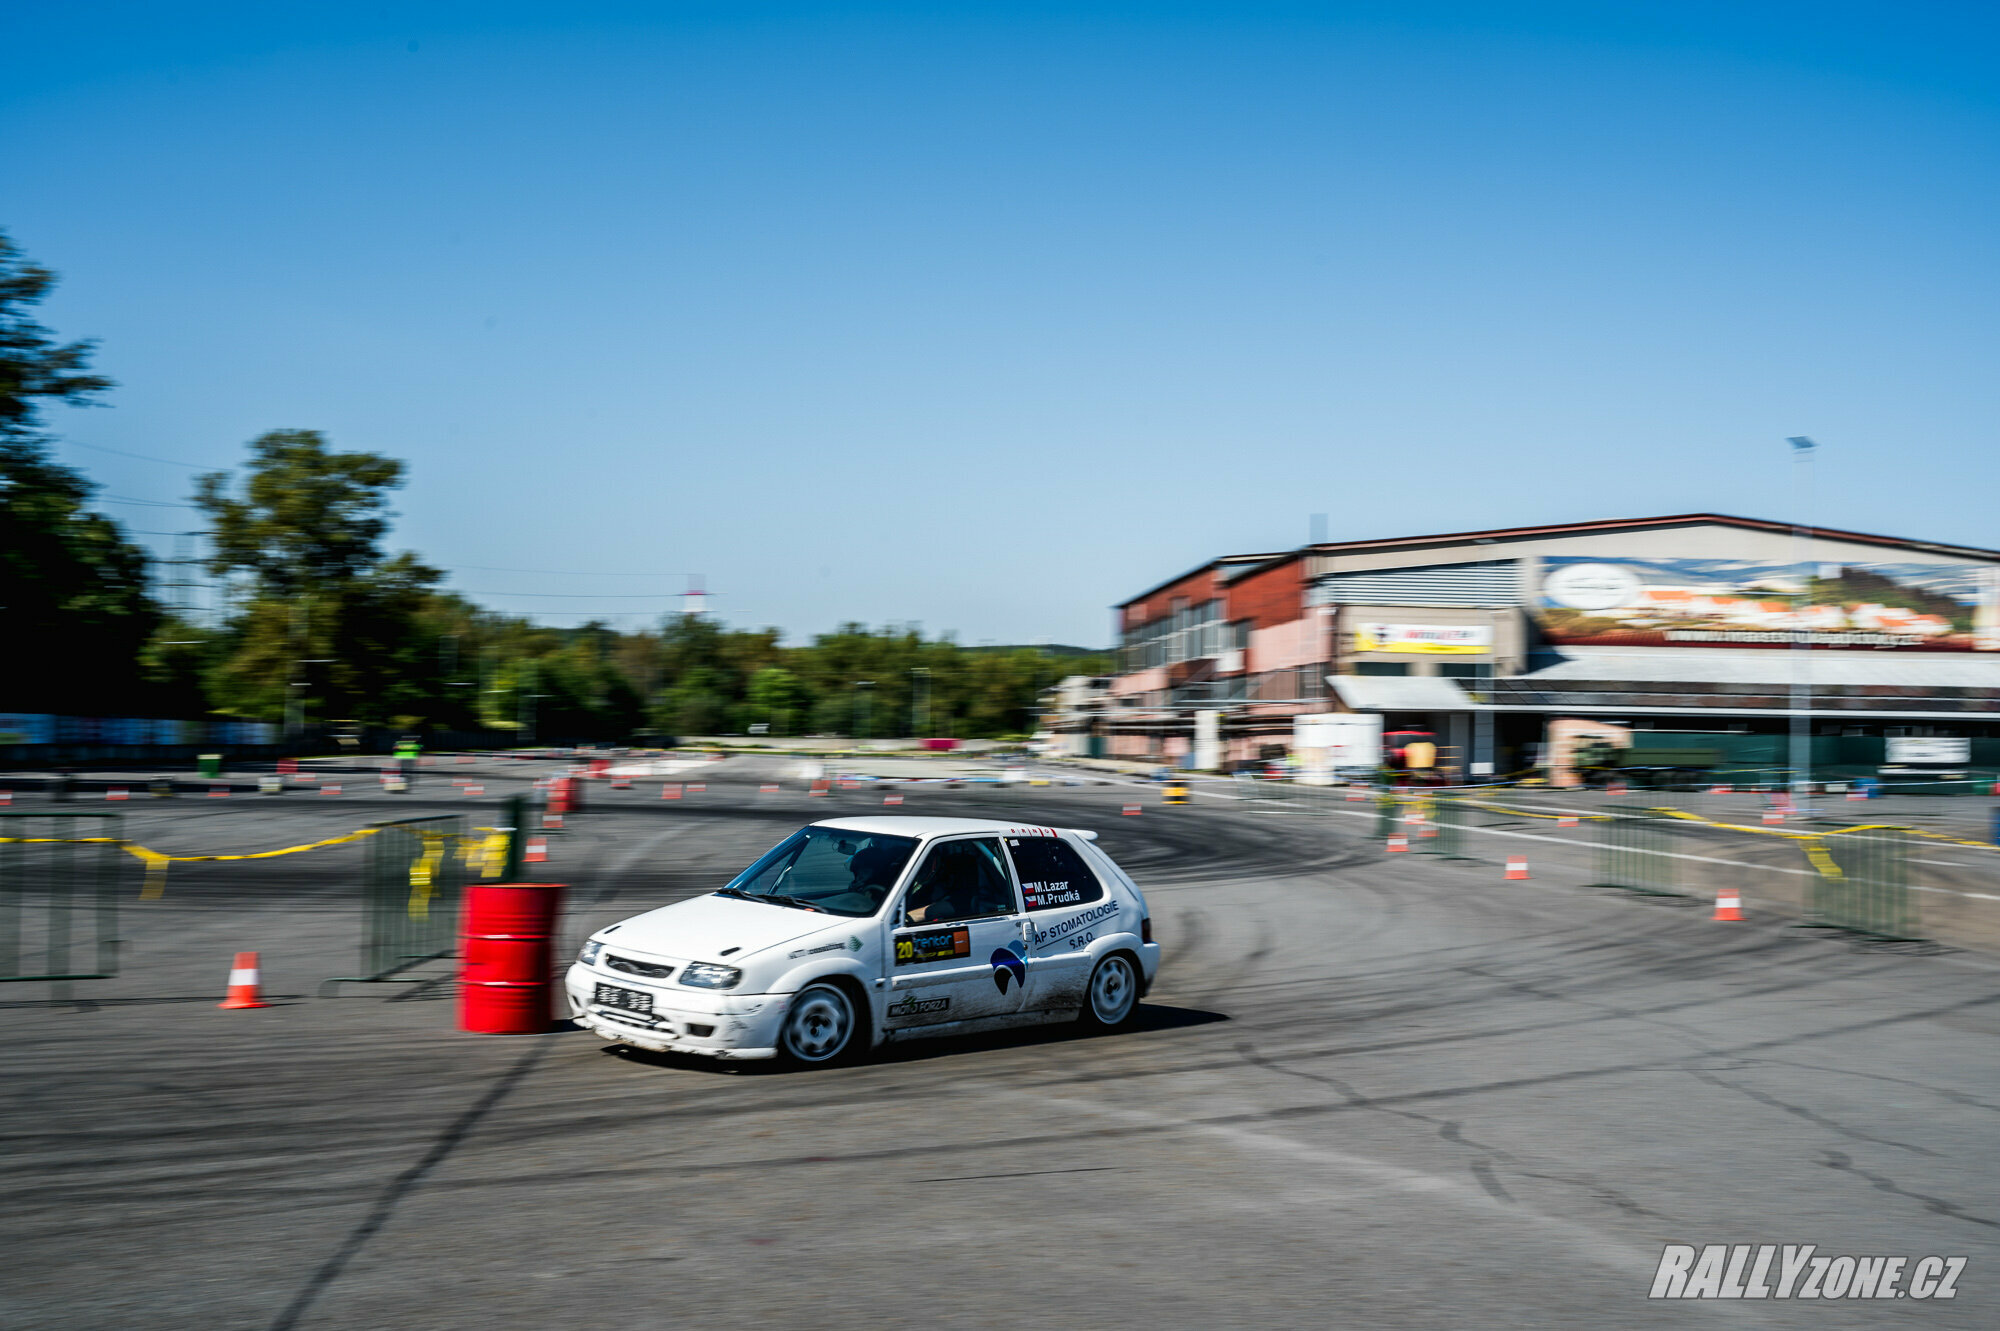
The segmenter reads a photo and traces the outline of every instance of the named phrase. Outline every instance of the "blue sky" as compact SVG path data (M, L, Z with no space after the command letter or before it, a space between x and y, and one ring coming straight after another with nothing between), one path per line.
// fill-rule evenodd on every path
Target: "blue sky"
M1217 553L1294 546L1320 512L1337 538L1699 510L1791 517L1789 433L1819 438L1817 518L1828 525L1996 546L1996 215L2000 215L2000 25L1990 4L775 5L127 6L14 2L0 31L0 228L65 279L44 316L62 335L99 337L112 408L56 412L53 424L76 443L223 468L262 430L301 427L411 462L396 535L484 602L556 622L646 623L700 572L723 618L807 635L846 620L916 622L969 640L1107 642L1109 604ZM189 470L68 445L63 453L123 499L184 500ZM174 531L189 511L106 503L137 528Z

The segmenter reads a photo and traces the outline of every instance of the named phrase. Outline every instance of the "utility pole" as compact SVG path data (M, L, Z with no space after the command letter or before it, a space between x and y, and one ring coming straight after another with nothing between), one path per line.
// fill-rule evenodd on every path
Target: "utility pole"
M1799 585L1790 644L1792 671L1789 765L1791 769L1794 806L1803 812L1808 807L1812 764L1811 702L1812 698L1810 628L1808 622L1811 608L1813 577L1809 546L1812 516L1814 439L1804 436L1787 437L1793 451L1796 517L1793 527L1792 557Z

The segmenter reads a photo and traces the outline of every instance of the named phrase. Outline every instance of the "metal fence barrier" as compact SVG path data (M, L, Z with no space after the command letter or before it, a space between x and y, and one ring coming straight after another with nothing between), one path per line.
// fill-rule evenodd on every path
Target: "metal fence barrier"
M0 810L0 981L62 981L112 978L117 972L119 959L117 900L119 888L134 861L119 847L122 831L119 814L100 812L37 812Z
M1806 924L1843 929L1889 939L1911 939L1917 936L1918 923L1908 884L1908 836L1901 828L1864 826L1852 831L1823 836L1807 844L1807 854L1818 872L1811 883Z
M1678 883L1675 822L1641 806L1611 805L1604 809L1607 816L1597 821L1597 884L1652 895L1685 896Z
M360 975L330 979L321 985L321 995L331 994L341 983L385 982L422 963L452 955L456 948L457 917L467 870L466 818L456 815L404 819L376 824L376 834L369 838Z

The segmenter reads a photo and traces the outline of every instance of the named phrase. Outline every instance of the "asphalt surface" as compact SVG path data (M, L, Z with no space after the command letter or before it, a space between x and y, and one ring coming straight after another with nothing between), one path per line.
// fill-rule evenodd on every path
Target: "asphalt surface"
M1537 840L1531 881L1505 880L1498 840L1461 861L1383 856L1362 818L1300 817L1211 798L1167 809L1154 789L1055 786L908 790L902 812L1001 816L1093 829L1147 891L1167 956L1135 1030L1094 1039L1057 1029L901 1046L853 1066L802 1074L613 1051L587 1032L488 1038L456 1033L448 982L379 986L317 999L318 982L354 969L362 848L353 845L271 860L174 866L161 899L123 904L124 973L110 981L8 986L0 996L0 1325L9 1328L399 1328L750 1326L1993 1326L2000 1311L2000 965L1978 952L1862 944L1757 906L1745 924L1714 924L1703 907L1592 888L1587 852ZM879 792L759 794L774 768L736 758L711 769L706 794L662 802L656 781L593 797L555 843L549 877L572 884L567 943L608 921L712 887L804 820L881 809ZM1653 1270L1664 1243L1817 1244L1820 1253L1967 1256L1955 1301L1648 1302ZM526 771L482 767L483 796L453 794L436 771L412 794L183 799L126 804L126 836L171 853L216 853L301 843L387 817L469 808L484 822ZM232 952L260 950L270 1009L217 1010Z

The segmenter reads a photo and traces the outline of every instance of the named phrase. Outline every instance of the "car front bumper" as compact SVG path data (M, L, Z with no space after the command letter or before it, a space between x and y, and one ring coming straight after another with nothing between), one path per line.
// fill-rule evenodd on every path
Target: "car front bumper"
M770 1059L777 1055L777 1035L789 994L738 994L647 984L627 975L595 972L579 963L571 965L563 985L575 1022L604 1038L660 1052L679 1052L733 1060ZM653 1011L648 1015L596 1004L593 999L600 982L653 995Z

